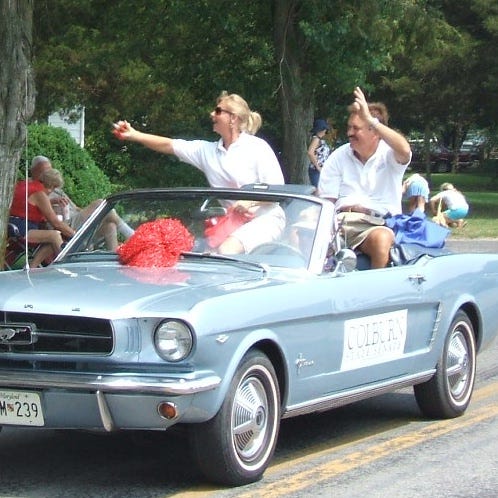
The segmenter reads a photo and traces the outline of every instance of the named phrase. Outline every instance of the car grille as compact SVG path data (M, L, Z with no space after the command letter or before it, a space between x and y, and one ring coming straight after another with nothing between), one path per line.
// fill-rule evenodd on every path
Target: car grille
M110 320L84 317L64 316L55 316L38 314L1 312L0 315L1 323L7 324L12 323L25 323L34 324L36 328L35 340L30 344L19 344L11 343L7 340L0 343L0 352L30 354L28 353L79 354L107 355L113 351L113 334Z

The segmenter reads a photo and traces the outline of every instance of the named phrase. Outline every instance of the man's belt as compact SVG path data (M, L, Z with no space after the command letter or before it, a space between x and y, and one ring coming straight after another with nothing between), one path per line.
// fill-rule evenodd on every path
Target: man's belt
M338 213L354 212L357 213L365 214L371 216L383 218L384 216L385 215L375 210L365 208L361 206L356 205L354 206L339 208Z

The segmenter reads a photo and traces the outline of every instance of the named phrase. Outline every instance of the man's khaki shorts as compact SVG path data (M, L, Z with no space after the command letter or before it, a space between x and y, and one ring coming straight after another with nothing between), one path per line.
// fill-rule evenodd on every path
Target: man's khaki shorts
M385 226L385 221L383 218L355 212L343 212L338 214L338 220L341 232L344 238L346 247L353 249L355 249L362 244L371 232L378 229L388 230L392 230Z

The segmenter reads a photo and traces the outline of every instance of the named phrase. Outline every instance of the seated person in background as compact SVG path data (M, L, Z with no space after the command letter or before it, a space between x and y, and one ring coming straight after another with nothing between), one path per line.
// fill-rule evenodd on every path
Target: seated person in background
M389 261L389 251L394 242L394 232L384 225L383 216L401 214L402 182L403 175L411 159L411 150L408 141L399 133L388 126L388 113L385 105L380 103L368 103L361 89L357 87L354 92L355 102L348 108L349 114L347 130L349 144L345 144L333 151L322 168L318 190L319 195L334 202L339 213L338 217L341 224L348 247L357 248L371 258L371 268L385 268Z
M459 191L450 183L443 183L441 186L441 191L430 199L430 205L433 215L437 214L439 202L442 206L441 210L447 226L461 228L466 225L464 219L467 215L469 210L469 206L463 194Z
M51 205L48 195L54 188L62 186L62 178L58 170L51 169L43 172L38 180L30 179L17 182L14 191L13 199L10 210L9 222L17 227L21 236L26 237L28 242L34 244L41 244L40 249L36 251L30 264L34 267L39 267L43 262L52 260L60 251L63 241L62 237L71 238L75 232L72 228L58 218ZM49 230L43 227L48 222L54 228Z
M84 208L78 207L62 190L62 184L50 192L49 197L51 203L59 218L66 222L76 232L100 204L103 200L99 199L94 201ZM114 251L116 250L118 243L117 232L121 233L125 238L129 238L133 234L133 230L113 211L104 219L101 230L108 249ZM38 181L44 172L52 169L51 160L44 156L37 156L33 158L31 166L31 178ZM67 212L67 216L63 215Z
M425 206L429 199L429 193L430 191L428 182L424 177L417 173L415 173L406 179L403 183L402 192L403 190L403 197L408 200L408 213L413 213L417 207L420 211L425 212Z
M50 200L59 217L63 219L76 231L79 229L101 203L101 199L95 200L84 208L78 207L61 188L55 188L49 195ZM117 215L116 211L111 211L103 220L100 230L105 240L107 249L115 251L118 245L118 231L127 239L135 232Z

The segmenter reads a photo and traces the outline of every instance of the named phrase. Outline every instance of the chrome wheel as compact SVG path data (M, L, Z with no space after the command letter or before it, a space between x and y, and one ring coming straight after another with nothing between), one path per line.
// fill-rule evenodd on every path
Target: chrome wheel
M459 330L455 330L455 332L450 339L447 356L447 365L446 370L448 386L452 396L456 400L464 396L468 386L469 380L472 374L472 363L469 357L468 345L463 334ZM460 324L465 326L467 324Z
M425 415L436 418L452 418L463 414L469 405L474 386L476 369L476 340L472 323L466 313L459 311L455 316L447 333L443 350L434 375L429 381L413 386L417 402L420 408Z
M231 428L235 450L242 461L249 462L256 457L264 446L268 424L269 401L263 385L256 375L250 374L242 380L237 389L232 412L232 419Z
M241 485L253 482L261 478L271 459L277 442L280 422L280 392L276 372L269 358L259 350L251 350L243 358L232 380L222 405L215 417L204 424L192 424L192 448L200 470L211 480L226 485Z

